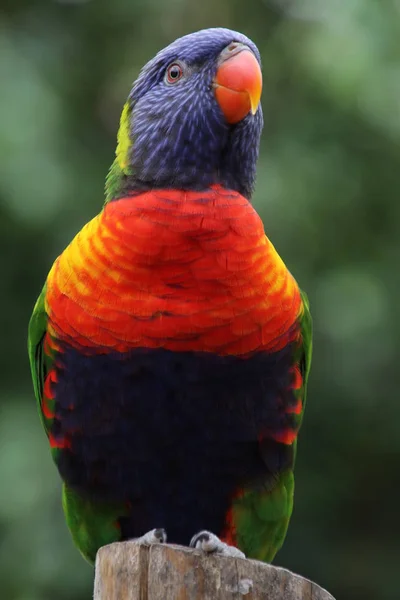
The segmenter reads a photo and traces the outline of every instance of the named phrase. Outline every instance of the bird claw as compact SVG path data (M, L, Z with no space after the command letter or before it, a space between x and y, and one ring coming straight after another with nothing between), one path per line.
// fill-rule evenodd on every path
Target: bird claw
M196 534L190 541L190 547L199 549L206 553L214 553L225 556L240 558L245 558L245 554L238 549L223 542L214 534L205 530Z
M159 544L166 543L167 539L167 535L165 529L161 528L157 528L159 529L154 529L146 533L142 536L133 540L136 543L146 545Z

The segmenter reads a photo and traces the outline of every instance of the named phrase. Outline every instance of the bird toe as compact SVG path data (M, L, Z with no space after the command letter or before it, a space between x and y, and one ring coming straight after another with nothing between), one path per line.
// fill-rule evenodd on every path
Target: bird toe
M205 530L196 534L191 540L190 547L201 550L207 554L214 553L226 556L245 558L245 554L237 548L229 545L222 541L214 534Z

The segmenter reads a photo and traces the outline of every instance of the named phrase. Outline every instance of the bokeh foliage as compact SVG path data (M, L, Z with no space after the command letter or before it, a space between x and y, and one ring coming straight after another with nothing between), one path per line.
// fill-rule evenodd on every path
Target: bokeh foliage
M1 270L0 487L0 597L9 600L78 600L90 598L93 572L73 547L60 510L60 483L37 418L28 369L25 344L28 317L52 261L77 231L102 206L104 177L113 155L119 111L140 66L158 50L178 36L203 27L222 25L243 31L258 44L263 58L265 127L254 203L262 215L268 235L310 297L315 324L315 349L307 412L299 443L295 509L287 540L276 562L317 581L342 600L390 600L398 595L400 471L400 412L398 374L400 331L400 0L201 0L150 0L3 0L0 9L0 259Z

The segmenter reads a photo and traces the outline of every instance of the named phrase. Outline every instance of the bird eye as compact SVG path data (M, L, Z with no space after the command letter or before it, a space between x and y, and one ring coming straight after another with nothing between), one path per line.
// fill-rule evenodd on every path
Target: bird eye
M169 84L173 84L177 82L183 75L183 70L180 64L176 63L172 63L167 69L166 74L166 80Z

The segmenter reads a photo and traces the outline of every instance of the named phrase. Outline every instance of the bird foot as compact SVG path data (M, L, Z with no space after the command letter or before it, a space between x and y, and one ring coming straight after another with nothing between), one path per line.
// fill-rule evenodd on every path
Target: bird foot
M157 528L159 529L154 529L148 532L142 536L133 540L135 543L147 545L158 544L166 543L167 539L167 535L165 529L161 528Z
M190 547L202 550L206 553L214 553L226 556L240 558L245 558L245 554L235 547L222 542L217 536L210 532L204 530L196 534L191 540Z

